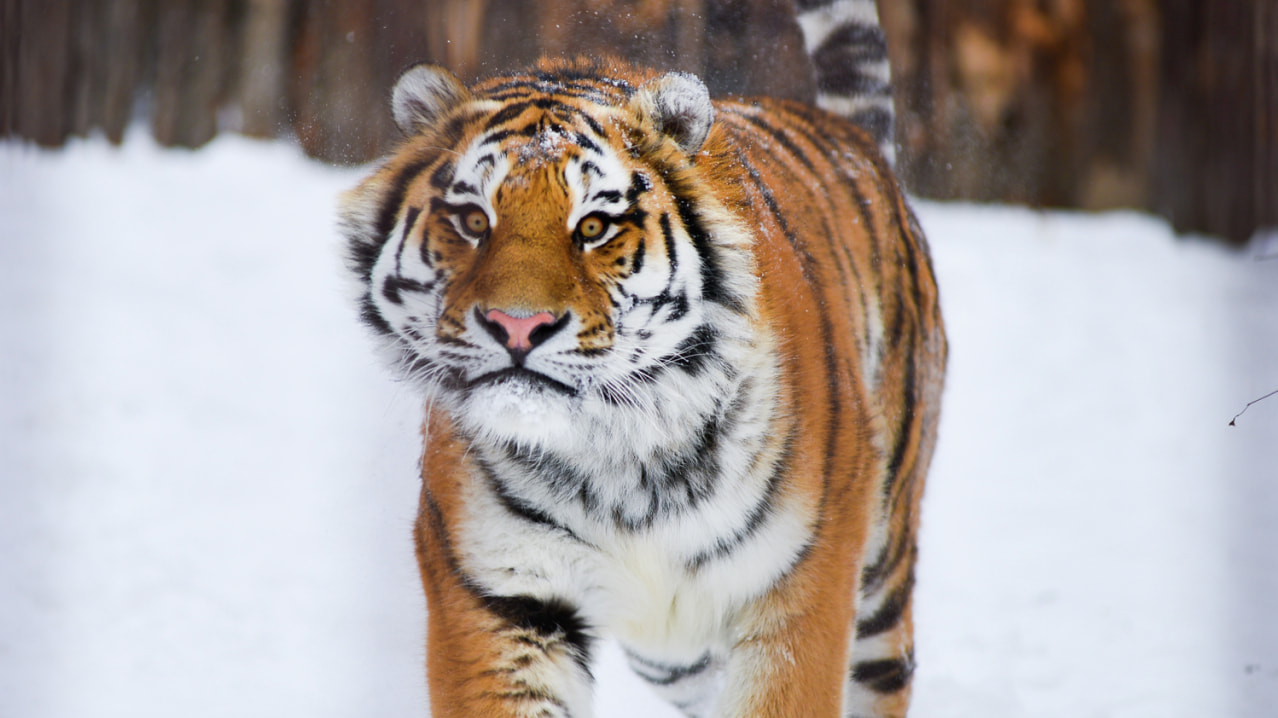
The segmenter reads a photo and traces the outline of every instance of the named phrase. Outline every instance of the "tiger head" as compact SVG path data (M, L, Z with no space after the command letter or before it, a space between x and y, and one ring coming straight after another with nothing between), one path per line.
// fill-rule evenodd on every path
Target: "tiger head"
M398 82L391 100L396 121L408 137L399 150L343 200L342 223L349 240L349 266L359 281L364 320L387 339L396 363L471 434L532 445L562 442L570 435L591 445L620 431L632 443L649 434L653 443L714 411L739 377L735 368L750 339L756 280L748 249L749 235L713 183L713 106L701 81L678 72L661 75L579 61L574 64L543 64L535 74L499 78L468 89L446 70L428 65L411 69ZM617 426L618 415L628 415L629 426Z

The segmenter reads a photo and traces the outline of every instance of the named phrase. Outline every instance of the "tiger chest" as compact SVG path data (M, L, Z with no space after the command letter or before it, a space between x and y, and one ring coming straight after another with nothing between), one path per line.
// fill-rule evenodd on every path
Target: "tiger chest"
M775 483L747 475L717 478L716 484L727 484L692 506L679 505L638 526L625 522L626 511L654 502L636 487L610 494L601 490L593 505L577 496L538 499L537 476L494 476L492 467L474 470L466 498L466 522L459 536L466 573L493 595L520 595L572 603L591 626L616 637L623 645L647 655L694 660L731 640L731 625L737 609L766 590L793 564L811 535L808 507L777 490ZM638 502L629 506L624 500L628 496Z

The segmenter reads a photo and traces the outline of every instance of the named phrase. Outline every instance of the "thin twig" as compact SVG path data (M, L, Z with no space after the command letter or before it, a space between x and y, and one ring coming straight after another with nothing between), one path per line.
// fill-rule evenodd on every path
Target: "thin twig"
M1235 422L1237 418L1241 417L1252 405L1276 395L1278 395L1278 389L1247 403L1243 410L1233 417L1229 423L1229 426L1236 426Z

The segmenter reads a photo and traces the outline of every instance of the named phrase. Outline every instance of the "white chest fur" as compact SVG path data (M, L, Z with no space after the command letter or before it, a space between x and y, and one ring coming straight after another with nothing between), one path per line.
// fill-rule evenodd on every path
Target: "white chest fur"
M804 517L813 515L804 500L783 490L774 474L783 468L779 447L773 460L754 465L760 476L742 475L693 509L636 530L625 530L580 509L558 511L553 518L535 511L511 511L512 497L504 496L492 477L477 469L467 492L468 519L458 539L459 556L467 573L487 591L506 596L523 595L545 600L556 599L575 605L588 624L647 656L678 663L693 663L708 652L719 653L733 641L733 618L742 605L772 585L802 553L813 531Z

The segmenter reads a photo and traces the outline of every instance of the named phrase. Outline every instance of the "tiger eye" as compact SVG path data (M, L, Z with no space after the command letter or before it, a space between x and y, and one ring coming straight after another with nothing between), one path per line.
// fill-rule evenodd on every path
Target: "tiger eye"
M592 239L601 235L605 228L605 224L603 220L597 217L592 216L585 219L581 222L578 229L582 237L588 239Z
M483 211L475 209L467 213L464 218L464 225L468 231L476 235L484 234L489 228L489 223L487 215Z

